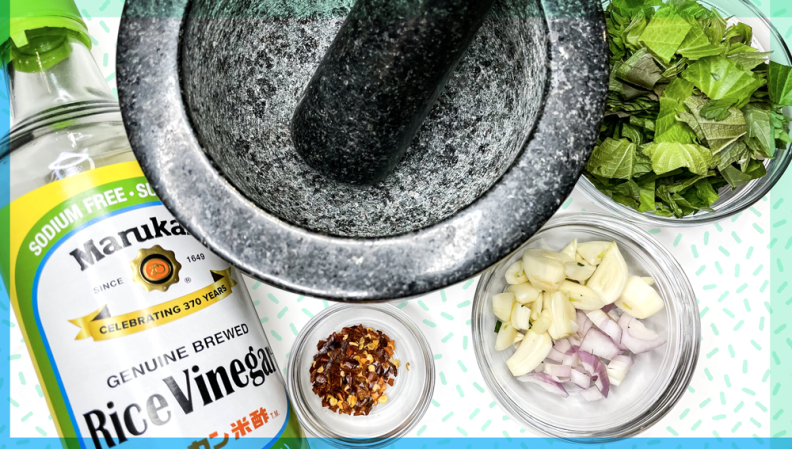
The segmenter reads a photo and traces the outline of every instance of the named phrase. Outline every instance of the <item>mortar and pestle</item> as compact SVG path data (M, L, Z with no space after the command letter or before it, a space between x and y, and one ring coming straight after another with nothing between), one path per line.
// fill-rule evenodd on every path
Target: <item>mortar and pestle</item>
M118 41L117 72L123 117L133 149L155 191L175 216L213 251L259 280L301 294L343 301L378 301L416 296L467 279L507 256L544 224L572 190L592 150L602 118L608 78L605 27L600 3L590 0L139 0L126 4Z

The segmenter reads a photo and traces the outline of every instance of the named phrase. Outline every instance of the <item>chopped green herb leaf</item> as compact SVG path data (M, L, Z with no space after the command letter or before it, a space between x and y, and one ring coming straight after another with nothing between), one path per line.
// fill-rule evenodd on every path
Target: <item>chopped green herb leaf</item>
M640 212L646 212L651 211L655 209L655 180L650 180L638 184L640 190L639 197L639 207L636 209Z
M660 111L657 118L655 140L657 142L676 142L686 144L693 143L695 135L689 126L677 120L676 116L680 111L684 111L683 101L691 96L694 88L693 84L681 78L678 78L671 82L663 92L659 99L660 107Z
M691 25L684 17L660 17L654 16L641 35L640 40L652 54L665 64L669 64L672 58L690 30Z
M603 143L597 146L591 156L587 166L587 169L590 173L607 178L628 179L632 178L636 159L637 146L626 139L615 140L608 137Z
M731 107L736 103L736 99L730 99L714 100L710 99L703 108L700 109L699 113L703 118L718 121L724 121L732 115Z
M739 169L730 165L721 170L721 173L725 179L733 189L735 189L750 181L752 179L750 175L744 173Z
M728 58L735 62L745 70L751 70L760 65L766 63L772 52L760 52L756 49L742 43L732 44L732 45L726 54Z
M699 141L710 149L713 154L716 154L725 147L743 136L747 133L748 129L743 114L739 109L732 107L726 111L730 114L722 120L711 120L702 116L700 112L707 104L708 100L702 97L691 96L683 102L689 108L690 112L683 112L679 113L679 119L685 121L694 131Z
M699 181L694 184L695 189L695 193L698 198L708 206L712 206L719 198L719 196L708 179L704 179Z
M692 173L701 174L706 174L712 155L710 148L695 144L667 143L653 143L643 148L643 153L651 158L652 162L653 171L658 174L669 172L675 169L684 167L689 169Z
M711 44L709 39L700 26L694 18L688 18L688 22L691 24L691 28L687 35L678 48L677 53L686 58L693 60L697 60L704 57L722 54L725 49L723 46Z
M755 104L750 104L743 108L743 114L748 125L747 131L747 135L745 140L748 146L757 155L767 158L772 158L776 147L774 140L774 130L770 120L770 111Z
M788 106L792 106L792 67L781 65L771 60L769 67L768 89L770 98L774 103Z
M647 89L652 89L657 82L662 76L660 69L654 61L653 57L643 47L632 55L625 63L620 65L615 71L616 77L631 84L643 87Z
M738 23L734 25L727 28L724 38L725 41L732 44L737 43L742 43L750 45L752 38L752 28L744 23Z
M726 98L735 99L739 103L746 102L755 91L765 83L754 74L740 67L734 61L722 55L703 58L690 65L680 76L691 82L700 90L710 98L717 100Z
M719 45L722 43L724 34L727 27L727 21L713 8L711 12L711 17L703 24L704 31L710 40L710 43L714 45Z
M728 147L719 152L713 160L712 167L722 171L725 167L730 166L734 163L740 163L750 158L751 152L744 140L739 140L729 145Z

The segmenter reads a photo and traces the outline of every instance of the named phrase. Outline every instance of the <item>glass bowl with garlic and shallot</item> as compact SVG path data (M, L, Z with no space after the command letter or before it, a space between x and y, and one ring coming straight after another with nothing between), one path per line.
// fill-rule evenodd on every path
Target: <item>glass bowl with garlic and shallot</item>
M501 405L515 418L542 434L578 441L593 442L636 435L663 417L675 404L687 388L698 359L700 339L699 313L694 291L685 273L667 249L643 230L623 220L607 215L588 213L570 213L554 217L522 247L483 274L477 288L472 313L473 340L477 360L485 381Z

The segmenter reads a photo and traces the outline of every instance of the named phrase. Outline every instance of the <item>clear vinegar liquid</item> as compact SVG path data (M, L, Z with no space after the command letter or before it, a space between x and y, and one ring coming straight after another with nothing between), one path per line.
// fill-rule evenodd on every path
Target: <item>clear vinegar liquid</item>
M13 150L3 163L10 162L10 181L11 201L46 184L97 168L135 160L121 121L120 112L99 114L95 116L75 120L69 119L54 122L32 133L33 139Z

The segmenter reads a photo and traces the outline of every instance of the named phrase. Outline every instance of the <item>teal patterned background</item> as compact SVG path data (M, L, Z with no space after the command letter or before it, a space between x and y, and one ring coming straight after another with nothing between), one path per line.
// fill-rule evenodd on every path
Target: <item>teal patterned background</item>
M792 437L792 285L792 172L788 173L770 194L748 210L725 221L696 228L644 228L669 248L684 267L696 290L702 321L702 349L697 371L687 393L669 415L642 436L651 437ZM513 420L496 403L481 378L473 351L470 329L471 306L476 278L410 302L394 303L416 321L432 345L437 371L435 396L428 412L411 436L432 437L524 437L536 436ZM13 320L3 323L11 332L10 364L11 368L9 405L12 437L57 436L17 325ZM285 292L247 279L259 316L281 367L285 368L293 340L308 320L330 303ZM115 42L123 0L77 0L78 6L88 25L94 46L92 52L110 87L115 89ZM792 46L792 0L753 0ZM598 209L577 190L564 204L559 213Z

